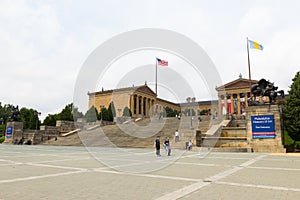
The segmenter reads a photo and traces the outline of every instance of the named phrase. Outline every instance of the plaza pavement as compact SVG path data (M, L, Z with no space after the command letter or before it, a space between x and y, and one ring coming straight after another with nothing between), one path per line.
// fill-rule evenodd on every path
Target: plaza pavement
M296 154L244 153L203 153L191 151L185 152L173 151L172 156L166 156L162 150L162 157L156 157L153 149L125 149L126 153L122 153L112 148L97 148L50 146L34 146L0 145L0 199L107 199L111 200L118 199L153 199L162 200L187 199L191 200L206 199L285 199L299 199L300 193L300 156Z

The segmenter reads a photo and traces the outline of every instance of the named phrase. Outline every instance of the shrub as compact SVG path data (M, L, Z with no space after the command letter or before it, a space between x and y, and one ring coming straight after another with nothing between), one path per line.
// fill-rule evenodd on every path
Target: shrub
M0 139L0 143L3 143L5 139L5 136L1 136Z

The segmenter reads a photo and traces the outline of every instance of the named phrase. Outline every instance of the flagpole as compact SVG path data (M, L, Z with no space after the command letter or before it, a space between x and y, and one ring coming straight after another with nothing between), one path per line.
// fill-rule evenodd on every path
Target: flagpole
M157 56L155 60L156 66L156 67L155 74L156 72L155 77L155 92L157 96Z
M250 99L251 97L251 77L250 62L249 49L249 45L248 38L247 36L247 50L248 62L248 66L249 80L250 95Z

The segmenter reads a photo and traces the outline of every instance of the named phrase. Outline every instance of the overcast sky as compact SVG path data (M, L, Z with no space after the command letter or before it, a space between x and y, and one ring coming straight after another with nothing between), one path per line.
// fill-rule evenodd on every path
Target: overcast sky
M110 38L127 31L144 28L156 28L172 30L184 35L195 41L204 49L215 65L224 84L238 78L240 72L244 78L248 78L246 42L246 36L264 46L264 51L250 49L252 79L265 78L275 83L278 87L287 91L292 82L291 80L300 69L299 57L300 53L300 3L296 0L254 0L250 1L236 0L218 0L202 1L198 0L182 1L178 0L162 1L123 0L117 1L110 0L86 1L59 0L55 1L22 1L0 0L0 63L1 69L0 88L0 102L33 108L43 113L42 118L49 114L59 112L65 105L73 101L74 85L81 66L94 49ZM150 83L154 81L154 76L150 75L149 80L131 80L136 85L142 84L146 81ZM112 89L113 85L109 81L98 83L108 89ZM171 64L173 58L161 53L161 59L167 59ZM145 63L139 63L139 65L149 65L154 64L145 59ZM205 96L196 96L197 100L205 99ZM160 92L159 97L164 98L165 92ZM132 85L128 81L124 86ZM123 81L125 77L118 77ZM128 62L123 64L128 67Z

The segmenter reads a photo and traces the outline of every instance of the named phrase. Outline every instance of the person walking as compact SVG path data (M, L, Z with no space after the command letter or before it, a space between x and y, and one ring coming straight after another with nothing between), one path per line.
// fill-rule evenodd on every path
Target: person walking
M177 129L175 132L175 143L178 142L179 142L179 133Z
M191 140L188 142L188 150L192 150L192 148L193 144Z
M157 136L155 142L156 154L157 156L161 156L160 153L160 136Z
M171 151L169 137L167 137L164 142L164 145L166 152L167 155L170 156Z

